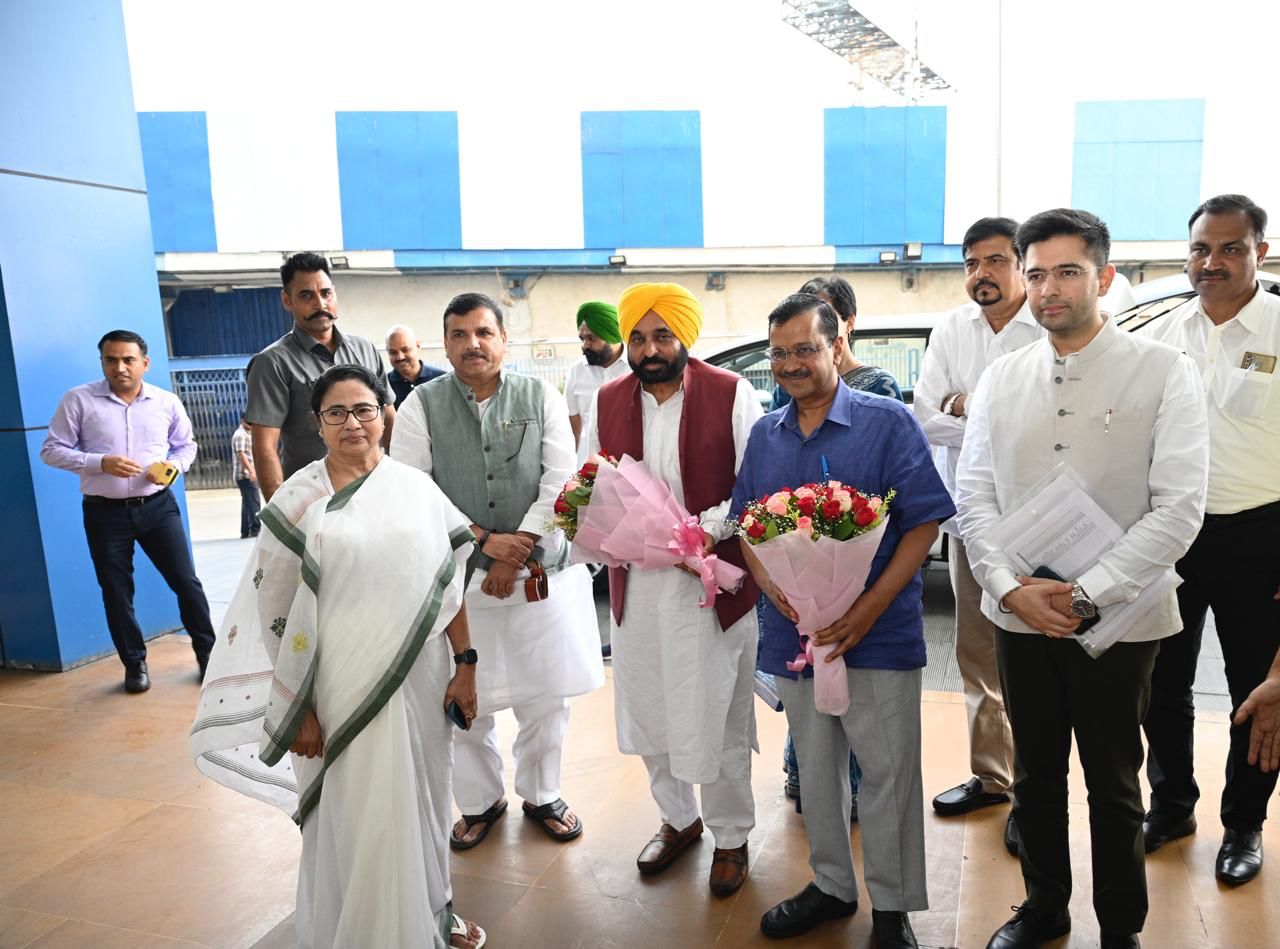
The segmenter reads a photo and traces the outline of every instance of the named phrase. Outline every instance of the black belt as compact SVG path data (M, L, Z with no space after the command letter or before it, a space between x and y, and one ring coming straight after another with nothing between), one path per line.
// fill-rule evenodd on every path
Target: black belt
M1219 514L1205 513L1205 521L1224 521L1234 519L1246 519L1250 516L1265 516L1275 513L1280 513L1280 501L1275 501L1253 508L1227 514Z
M125 507L139 507L166 494L169 489L165 487L158 491L149 495L126 498L110 498L99 496L85 495L83 499L85 503Z

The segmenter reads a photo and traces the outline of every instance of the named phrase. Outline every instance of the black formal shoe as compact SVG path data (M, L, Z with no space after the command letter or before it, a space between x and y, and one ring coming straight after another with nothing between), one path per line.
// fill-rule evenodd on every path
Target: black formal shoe
M1018 829L1011 811L1007 818L1003 835L1004 845L1009 854L1015 857L1019 856L1020 837Z
M1249 882L1260 872L1263 862L1263 850L1261 833L1257 831L1242 831L1229 828L1225 831L1222 844L1217 856L1215 874L1218 880L1228 885L1236 886Z
M918 949L918 943L912 930L907 912L881 911L873 909L872 914L876 949Z
M202 684L206 675L209 658L209 654L197 655L198 671L198 679Z
M1029 903L1014 908L1016 914L994 934L987 944L986 949L1033 949L1050 940L1066 935L1071 929L1070 915L1066 909L1055 915L1048 915L1038 910Z
M857 909L857 900L846 902L822 892L814 883L810 883L802 892L776 905L761 918L761 930L767 937L782 938L800 935L819 923L853 915Z
M1101 935L1101 949L1140 949L1140 942L1137 934L1129 933L1125 934L1111 933L1104 931Z
M983 791L981 780L975 776L964 783L937 795L932 802L935 811L941 816L958 816L985 807L1010 801L1008 794L1003 792L988 793Z
M1147 854L1153 853L1169 841L1190 835L1196 831L1197 825L1194 813L1181 818L1165 818L1153 811L1144 815L1143 828L1144 849Z
M146 662L142 661L132 666L126 666L126 670L124 683L126 691L130 693L139 693L147 691L151 685Z

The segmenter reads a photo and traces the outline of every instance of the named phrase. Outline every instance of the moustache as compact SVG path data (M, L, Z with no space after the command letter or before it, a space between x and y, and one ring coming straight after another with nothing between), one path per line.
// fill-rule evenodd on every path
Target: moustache
M323 317L331 319L335 319L327 310L319 310L306 318L307 321L311 321Z
M975 285L975 290L985 287L997 290L1000 288L992 282L985 280L980 280Z
M1215 278L1224 279L1228 277L1228 273L1224 271L1206 270L1202 270L1197 277L1197 281L1207 278Z
M787 380L798 380L808 378L811 374L809 370L803 369L795 370L780 372L780 378Z
M475 358L487 358L482 351L466 351L462 354L464 359Z

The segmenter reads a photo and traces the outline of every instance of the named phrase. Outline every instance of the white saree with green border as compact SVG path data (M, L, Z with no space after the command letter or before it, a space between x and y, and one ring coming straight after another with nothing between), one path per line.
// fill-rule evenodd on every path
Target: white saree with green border
M281 808L301 824L304 833L296 916L302 946L445 946L448 941L450 888L448 862L453 727L444 713L443 698L451 673L450 649L443 631L463 602L465 566L473 538L466 521L426 474L385 457L370 474L334 493L323 461L314 462L287 480L261 514L264 528L227 612L208 669L191 735L191 750L199 770L223 785ZM324 741L324 756L307 760L288 753L308 707L315 708Z

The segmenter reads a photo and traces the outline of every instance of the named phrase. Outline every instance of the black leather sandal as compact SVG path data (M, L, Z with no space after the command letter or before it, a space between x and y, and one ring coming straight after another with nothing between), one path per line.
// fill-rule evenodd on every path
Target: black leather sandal
M564 823L563 819L568 810L568 806L561 798L552 802L536 807L527 802L523 803L524 817L536 822L551 838L562 842L574 839L581 835L583 828L582 820L575 815L576 824L570 831L560 832L553 829L545 822L550 819Z
M473 826L480 823L486 824L483 830L476 838L468 840L457 836L456 831L450 833L450 847L455 850L464 850L472 848L480 843L485 839L495 823L504 815L508 807L508 803L505 798L500 802L492 806L481 815L461 815L467 831Z

